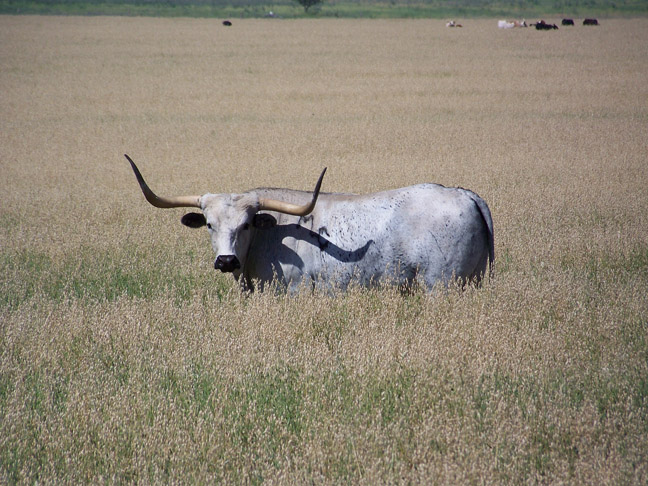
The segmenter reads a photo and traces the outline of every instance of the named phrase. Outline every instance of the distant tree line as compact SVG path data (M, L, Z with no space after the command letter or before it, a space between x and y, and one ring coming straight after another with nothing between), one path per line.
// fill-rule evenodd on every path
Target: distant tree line
M324 16L357 17L390 17L435 18L484 16L510 17L549 14L575 16L579 15L618 16L648 16L648 0L499 0L495 2L491 0L0 0L0 13L45 14L65 14L177 16L215 17L225 15L245 17L261 17L272 11L291 17L316 14Z

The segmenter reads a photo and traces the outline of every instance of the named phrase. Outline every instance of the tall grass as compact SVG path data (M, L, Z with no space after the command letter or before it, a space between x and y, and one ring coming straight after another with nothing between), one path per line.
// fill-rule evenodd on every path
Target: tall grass
M610 20L596 30L577 27L549 33L528 29L500 32L494 19L465 22L463 29L446 29L442 22L321 20L281 23L247 20L227 29L210 20L175 19L0 17L0 185L0 482L24 482L421 483L529 483L644 484L648 476L648 206L645 140L648 126L648 31L645 20ZM241 190L261 185L309 189L323 166L329 167L322 190L366 192L428 181L472 188L489 202L495 223L496 259L494 276L481 287L402 295L395 289L352 289L342 294L241 294L228 276L215 273L207 235L180 226L181 210L158 210L147 205L122 155L126 151L136 160L153 188L162 195Z

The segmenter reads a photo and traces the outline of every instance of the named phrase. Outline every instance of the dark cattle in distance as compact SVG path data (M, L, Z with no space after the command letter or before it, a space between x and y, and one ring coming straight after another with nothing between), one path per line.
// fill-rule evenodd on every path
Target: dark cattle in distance
M598 20L596 19L591 18L587 18L583 20L583 25L599 25Z
M225 20L221 23L225 26L232 26L232 22L229 20Z
M563 18L561 24L564 26L574 26L574 23L573 19Z
M538 21L535 25L536 30L556 30L559 28L554 24L548 24L543 20Z

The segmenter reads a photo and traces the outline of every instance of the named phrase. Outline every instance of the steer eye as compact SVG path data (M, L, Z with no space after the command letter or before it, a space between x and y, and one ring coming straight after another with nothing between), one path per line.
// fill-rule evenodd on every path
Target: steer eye
M208 224L206 225L208 229L212 229L212 225L210 223L206 223Z

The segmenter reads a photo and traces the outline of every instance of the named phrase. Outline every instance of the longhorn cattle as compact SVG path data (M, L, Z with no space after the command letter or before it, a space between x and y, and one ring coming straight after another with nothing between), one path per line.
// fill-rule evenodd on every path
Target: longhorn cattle
M143 193L149 203L159 208L194 207L202 211L185 214L181 222L190 228L207 227L216 256L214 266L218 270L232 274L244 290L262 290L271 282L277 283L279 289L295 292L304 282L321 290L344 289L353 282L366 286L374 286L387 282L409 289L417 281L431 289L437 283L447 284L452 280L479 282L494 260L493 225L490 211L485 201L473 192L460 188L449 188L436 184L423 184L371 194L319 193L325 168L312 193L287 189L258 188L239 194L213 194L167 197L157 196L148 186L134 162L126 155Z

